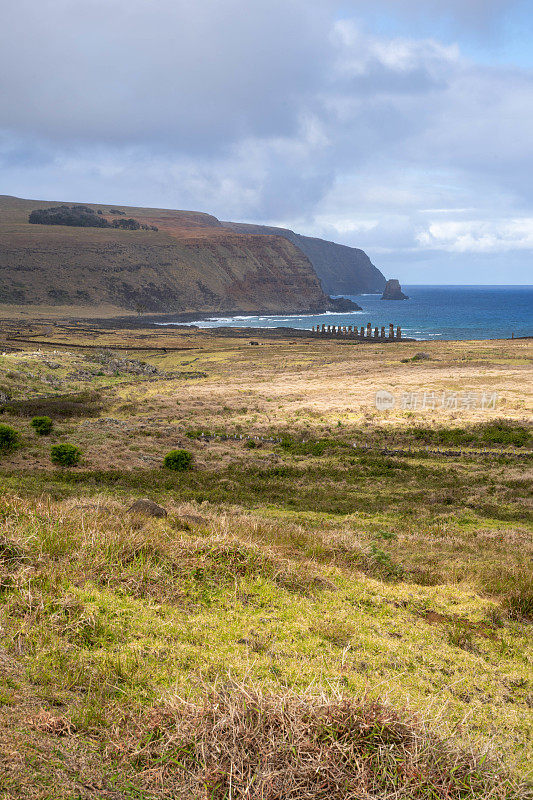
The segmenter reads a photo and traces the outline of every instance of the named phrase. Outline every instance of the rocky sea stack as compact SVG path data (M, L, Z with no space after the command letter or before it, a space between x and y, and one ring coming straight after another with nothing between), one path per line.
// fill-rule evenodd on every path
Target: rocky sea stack
M381 300L405 300L410 298L402 292L400 284L397 279L391 279L387 281Z

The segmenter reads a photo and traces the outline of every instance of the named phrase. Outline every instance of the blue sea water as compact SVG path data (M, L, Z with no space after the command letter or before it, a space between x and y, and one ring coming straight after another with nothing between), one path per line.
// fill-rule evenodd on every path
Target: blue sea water
M391 321L395 326L400 325L404 336L422 340L456 340L506 338L533 335L533 286L434 286L412 285L402 287L410 299L405 301L383 301L380 294L349 296L364 309L357 312L310 315L289 315L214 317L189 323L207 328L221 326L254 327L269 328L281 326L308 329L317 324L366 326L369 321L375 327L387 326Z

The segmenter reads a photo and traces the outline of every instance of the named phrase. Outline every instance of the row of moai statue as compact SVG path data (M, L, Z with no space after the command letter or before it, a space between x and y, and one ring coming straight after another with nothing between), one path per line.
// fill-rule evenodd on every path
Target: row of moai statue
M401 339L401 327L397 326L395 334L394 325L390 323L388 329L388 337L386 334L386 330L385 326L372 328L371 322L365 327L361 326L359 330L357 326L345 326L325 325L325 324L313 326L312 331L314 334L367 339Z

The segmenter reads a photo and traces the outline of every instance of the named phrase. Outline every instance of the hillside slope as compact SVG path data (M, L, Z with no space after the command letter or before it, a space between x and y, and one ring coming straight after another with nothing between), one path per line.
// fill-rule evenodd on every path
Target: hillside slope
M256 312L323 311L334 307L325 294L309 260L294 244L279 236L257 237L229 230L213 216L195 212L86 204L112 222L116 214L132 217L144 224L156 226L158 230L125 230L28 224L28 215L32 210L57 206L57 202L33 201L4 196L0 200L0 303L94 306L106 303L125 309L141 308L154 312Z
M327 294L336 295L382 292L386 284L386 279L377 267L373 265L368 256L363 250L339 244L319 238L304 236L296 233L289 229L241 223L223 222L226 227L236 232L258 235L275 235L283 237L298 247L310 260L321 282L322 288Z
M420 342L347 346L343 341L261 339L259 346L197 330L51 325L26 326L31 342L14 341L0 324L0 390L13 399L0 405L0 796L4 800L426 800L532 800L533 723L533 535L530 493L533 429L526 413L533 341L424 342L430 359L414 361ZM449 392L463 386L472 397L497 384L498 409L467 404L459 414L418 406L416 416L399 404L382 415L374 407L375 392L385 385L400 396L415 384ZM52 447L63 444L81 450L79 465L59 469L52 461ZM163 457L177 446L193 454L191 470L165 469ZM47 435L36 435L33 415L48 414L54 425Z

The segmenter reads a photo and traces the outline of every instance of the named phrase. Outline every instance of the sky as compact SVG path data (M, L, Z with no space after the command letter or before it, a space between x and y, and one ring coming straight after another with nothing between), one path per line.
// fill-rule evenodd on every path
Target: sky
M0 193L39 199L202 210L228 220L278 225L364 249L385 274L408 284L532 284L533 277L533 0L297 0L0 0Z

